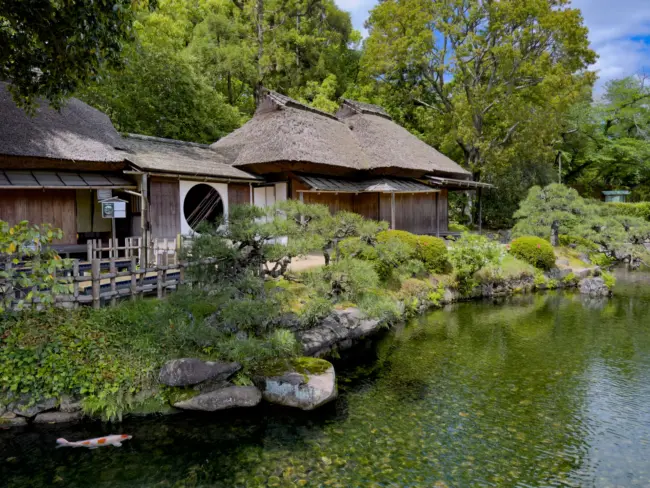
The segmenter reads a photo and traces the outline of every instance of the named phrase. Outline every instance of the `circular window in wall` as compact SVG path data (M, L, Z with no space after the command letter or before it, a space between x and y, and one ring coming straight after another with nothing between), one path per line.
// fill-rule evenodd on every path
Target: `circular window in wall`
M199 184L192 187L186 195L183 204L183 208L184 216L189 226L196 231L199 225L203 222L216 222L224 213L224 209L223 202L219 193L216 189L209 185L205 184Z

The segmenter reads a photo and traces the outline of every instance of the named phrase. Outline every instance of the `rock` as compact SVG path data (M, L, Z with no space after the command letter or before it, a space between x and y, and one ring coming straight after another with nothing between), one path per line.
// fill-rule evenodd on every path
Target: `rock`
M240 363L208 362L193 358L184 358L169 361L162 367L159 376L159 381L168 386L188 386L197 384L207 380L225 380L238 371L241 367Z
M581 280L579 284L580 293L588 295L593 297L602 296L609 296L611 292L605 283L602 277L593 277Z
M572 270L567 268L552 268L544 273L547 278L558 281L562 280L572 272Z
M231 386L222 389L200 394L189 399L174 403L174 407L186 410L215 411L238 407L251 407L255 406L261 401L262 395L259 389L253 386Z
M577 279L580 280L587 278L591 275L593 270L589 268L578 268L573 270L573 272Z
M589 257L586 253L581 253L578 255L578 259L587 264L591 264L591 261Z
M564 258L559 258L555 260L557 265L565 266L569 266L570 262L568 259Z
M38 414L34 419L34 423L39 424L53 424L74 422L80 420L83 415L81 411L68 412L58 411L54 411L52 412L46 412Z
M49 398L38 402L33 405L30 405L31 401L31 397L26 394L22 395L16 400L7 406L7 410L24 417L33 417L38 414L48 410L52 410L56 407L57 401L55 398Z
M72 397L67 395L65 395L60 398L59 405L59 411L67 413L72 413L81 411L82 409L81 399L76 397Z
M15 427L24 426L28 423L26 418L19 416L12 412L6 412L0 416L0 427Z
M279 376L268 377L264 379L263 398L270 403L297 408L304 410L312 410L336 398L337 394L335 371L333 365L321 359L307 358L311 362L316 361L320 362L318 369L327 368L322 372L312 374L307 371L301 372L291 371Z

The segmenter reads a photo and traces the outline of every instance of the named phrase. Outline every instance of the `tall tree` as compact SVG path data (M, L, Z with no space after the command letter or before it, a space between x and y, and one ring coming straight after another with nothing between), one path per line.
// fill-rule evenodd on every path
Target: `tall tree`
M563 134L563 144L558 154L563 160L563 176L565 181L593 191L614 187L639 188L646 196L650 189L648 183L650 176L650 79L644 76L634 76L609 82L601 99L594 102L588 100L573 107L567 126Z
M408 125L423 133L426 139L466 165L479 180L492 164L509 164L523 157L529 160L553 158L553 148L564 110L580 95L582 86L593 83L594 75L583 70L595 60L595 53L588 48L587 30L578 10L570 8L567 0L385 0L372 10L367 26L370 32L362 62L363 71L393 105L401 107L396 113Z
M0 78L12 83L11 89L17 102L29 106L38 95L48 98L54 105L58 105L77 88L96 76L104 63L115 64L119 62L123 44L130 36L135 0L92 1L88 0L65 2L54 0L4 0L0 5Z

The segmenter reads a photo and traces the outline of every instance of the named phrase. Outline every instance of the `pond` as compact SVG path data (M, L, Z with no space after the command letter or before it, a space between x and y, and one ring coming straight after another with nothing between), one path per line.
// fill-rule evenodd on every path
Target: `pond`
M650 275L620 273L614 299L589 299L573 293L550 293L515 297L496 303L492 301L464 303L436 311L357 349L337 365L341 395L337 401L311 414L267 407L218 414L131 419L114 426L96 423L0 432L0 487L174 487L299 486L366 487L577 486L614 487L650 486ZM54 449L55 438L81 439L110 433L129 433L135 437L120 448L84 449Z

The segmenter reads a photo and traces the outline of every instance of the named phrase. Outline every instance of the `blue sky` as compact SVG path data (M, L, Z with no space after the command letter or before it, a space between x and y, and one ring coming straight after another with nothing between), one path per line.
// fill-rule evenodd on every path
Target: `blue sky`
M606 81L644 72L650 75L650 0L573 0L572 5L581 9L587 26L590 31L589 36L592 48L601 56L593 67L600 75L595 91L599 92ZM339 7L351 13L353 22L356 28L366 35L363 25L368 16L368 11L378 2L375 0L335 0Z

